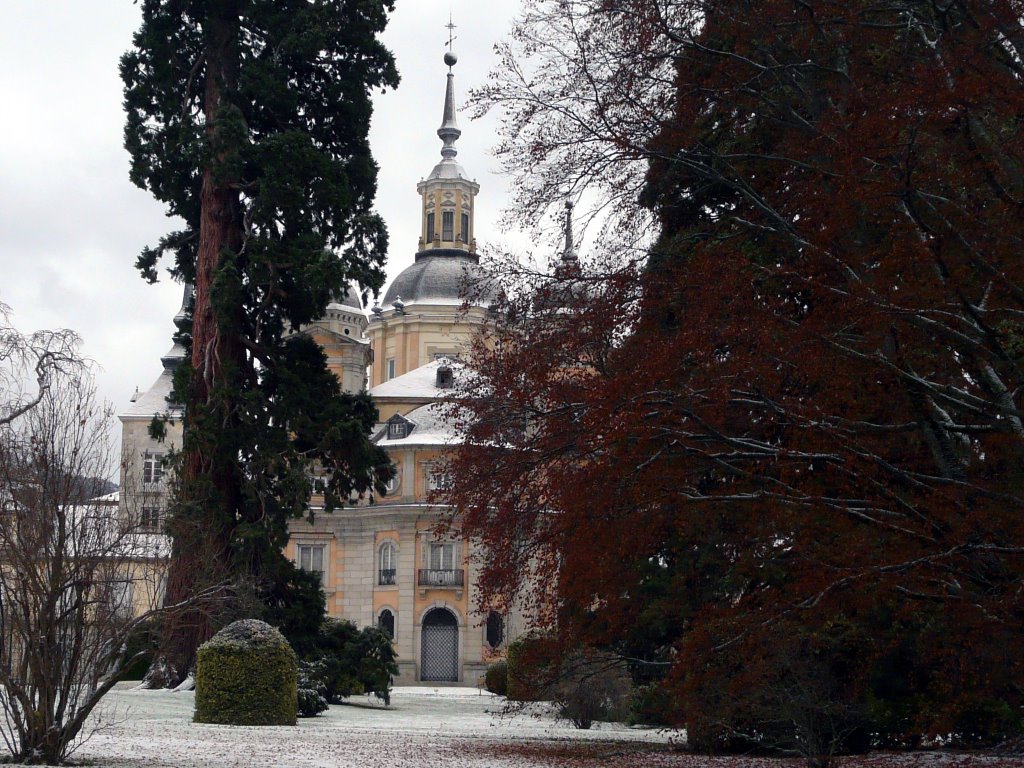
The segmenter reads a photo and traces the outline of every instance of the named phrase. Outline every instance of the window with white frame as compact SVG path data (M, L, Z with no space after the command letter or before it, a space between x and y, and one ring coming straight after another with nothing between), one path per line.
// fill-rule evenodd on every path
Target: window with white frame
M408 434L408 425L403 421L396 420L388 424L388 439L404 439Z
M316 573L319 577L322 584L325 580L324 575L325 545L301 544L296 544L296 563L299 568L304 571Z
M378 577L378 584L387 586L397 584L397 545L392 541L387 541L380 545L378 560L379 564Z
M453 570L456 566L456 544L453 542L441 542L439 543L431 543L429 550L429 566L430 570Z
M161 484L164 476L163 455L159 453L146 452L143 457L143 483L148 484Z
M450 474L446 472L432 470L428 472L428 489L432 491L445 490L450 490L453 486L453 482Z
M395 378L396 370L396 366L394 357L386 360L386 380L389 380Z
M454 240L454 211L442 211L442 240L445 241L450 242Z

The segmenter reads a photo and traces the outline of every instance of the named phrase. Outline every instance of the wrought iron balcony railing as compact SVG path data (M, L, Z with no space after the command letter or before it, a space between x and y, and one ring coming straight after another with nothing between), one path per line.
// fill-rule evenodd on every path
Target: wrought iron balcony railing
M396 569L380 569L378 583L380 585L396 585Z
M418 573L418 585L422 587L439 587L462 588L464 585L464 569L420 569Z

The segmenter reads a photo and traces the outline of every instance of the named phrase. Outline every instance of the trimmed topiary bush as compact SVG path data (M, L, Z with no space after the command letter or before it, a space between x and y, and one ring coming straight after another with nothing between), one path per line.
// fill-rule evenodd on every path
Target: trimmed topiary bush
M485 675L485 686L488 691L494 694L504 696L507 694L508 681L508 664L504 661L498 661L488 666Z
M297 713L297 665L295 653L280 632L264 622L252 618L231 623L198 649L194 722L239 725L295 725Z

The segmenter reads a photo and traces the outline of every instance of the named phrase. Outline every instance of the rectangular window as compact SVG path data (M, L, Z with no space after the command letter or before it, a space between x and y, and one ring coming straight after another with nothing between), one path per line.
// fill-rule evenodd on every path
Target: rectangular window
M426 239L428 243L433 241L435 237L435 214L431 212L426 215L426 233L427 231Z
M396 368L395 363L395 359L391 358L386 361L386 380L391 380L389 379L395 378Z
M461 225L460 238L461 242L468 244L469 240L469 215L466 213L461 213Z
M448 473L440 472L431 472L428 476L428 489L432 491L441 490L447 490L451 489L453 485L451 477Z
M451 542L444 543L434 543L430 545L430 561L429 566L431 570L453 570L455 567L455 543Z
M117 580L109 583L109 590L107 594L108 608L113 615L119 618L130 618L133 613L133 586L130 580Z
M158 531L160 526L160 511L159 507L143 507L141 511L140 522L141 529L147 531Z
M442 241L450 242L454 240L454 211L442 211Z
M393 422L388 425L388 439L404 439L407 435L407 424L400 422Z
M158 453L150 453L148 452L144 454L143 469L143 483L161 485L164 475L164 468L162 462L162 454Z
M321 583L324 583L324 545L306 545L300 544L296 546L297 560L298 567L302 570L315 573L319 576Z

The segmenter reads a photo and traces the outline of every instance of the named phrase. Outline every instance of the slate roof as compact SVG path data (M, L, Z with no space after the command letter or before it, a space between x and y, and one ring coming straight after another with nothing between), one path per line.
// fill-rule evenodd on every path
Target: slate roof
M416 261L397 276L387 290L383 302L385 309L400 297L407 306L414 303L461 304L469 298L471 305L488 306L499 296L495 286L483 283L484 277L476 256L454 249L443 251L424 251L417 254Z

